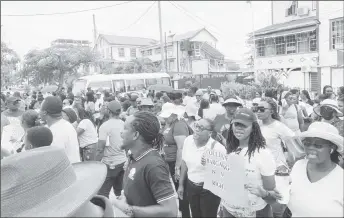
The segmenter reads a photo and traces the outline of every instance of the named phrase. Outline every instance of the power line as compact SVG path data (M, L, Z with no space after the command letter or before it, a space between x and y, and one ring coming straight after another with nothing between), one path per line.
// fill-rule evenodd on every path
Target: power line
M117 3L117 4L100 7L96 8L81 10L65 12L45 13L47 14L38 13L36 14L1 14L1 16L14 17L22 17L39 16L43 16L60 15L70 14L86 12L91 11L99 10L107 8L109 8L125 4L133 2L134 1L126 1L128 2Z
M155 5L156 1L154 1L141 16L140 16L131 24L127 27L120 30L121 31L122 31L126 30L130 28L137 23L151 10L154 5Z
M204 20L198 16L194 14L187 10L187 9L176 2L173 3L183 10L188 13L194 16L205 23L209 24L211 26L217 30L218 31L220 31L219 28L218 28L214 25Z

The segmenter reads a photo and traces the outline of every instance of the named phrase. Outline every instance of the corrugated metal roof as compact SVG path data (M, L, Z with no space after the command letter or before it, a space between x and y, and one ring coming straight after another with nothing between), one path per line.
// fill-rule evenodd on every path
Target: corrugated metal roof
M156 40L147 38L135 37L124 36L108 35L100 34L99 38L100 37L102 37L111 44L124 45L129 45L146 46L156 44L157 42Z
M224 57L224 56L220 51L206 43L204 43L201 48L204 52L208 53L210 56L215 57L219 59L223 59Z
M256 36L273 33L276 32L288 30L292 29L297 28L312 26L313 26L320 23L316 18L314 15L313 17L309 17L302 19L293 20L288 22L271 25L255 31L254 33L255 35Z

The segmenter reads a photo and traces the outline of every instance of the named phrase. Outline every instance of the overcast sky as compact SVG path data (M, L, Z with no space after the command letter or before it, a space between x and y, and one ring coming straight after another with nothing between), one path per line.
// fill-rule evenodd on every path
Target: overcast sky
M149 8L153 1L139 1L104 9L80 13L63 15L22 17L4 16L2 15L17 14L31 14L65 12L88 9L117 4L121 2L101 1L38 1L34 2L26 1L22 2L18 1L1 1L1 40L7 42L22 58L30 49L37 48L44 48L49 46L50 42L58 38L79 39L93 41L93 27L92 14L95 14L98 33L144 37L153 38L159 40L158 6L157 2L146 15L137 23L129 28L128 27ZM190 12L189 16L182 11L176 8L167 1L161 2L162 10L162 23L164 32L171 32L179 34L200 28L205 27L219 40L218 48L226 57L237 60L242 59L242 54L246 51L245 44L246 34L252 31L252 11L250 5L244 1L177 1L176 3ZM252 3L254 18L254 28L258 29L271 24L270 7L270 1L264 1L260 2L256 1Z

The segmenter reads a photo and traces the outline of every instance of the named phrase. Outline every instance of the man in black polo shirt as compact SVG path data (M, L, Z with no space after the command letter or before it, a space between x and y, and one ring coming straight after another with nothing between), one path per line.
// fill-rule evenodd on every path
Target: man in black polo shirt
M178 212L175 192L171 182L168 167L156 149L162 144L163 138L159 132L160 128L159 122L156 116L149 112L138 112L133 115L128 117L124 125L124 129L121 135L123 139L122 149L125 149L129 155L129 163L125 170L123 183L124 187L124 196L118 199L114 200L114 206L118 208L130 217L148 217L152 216L171 217L176 217Z

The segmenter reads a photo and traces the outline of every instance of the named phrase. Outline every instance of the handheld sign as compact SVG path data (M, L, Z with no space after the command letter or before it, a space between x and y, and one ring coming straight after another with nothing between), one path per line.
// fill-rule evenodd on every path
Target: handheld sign
M235 207L242 208L248 208L249 206L248 192L243 185L247 184L247 178L245 174L245 163L244 158L238 155L231 154L229 155L218 151L212 150L207 150L205 154L206 164L206 174L204 184L204 188L210 191L221 198L224 204L235 208Z

